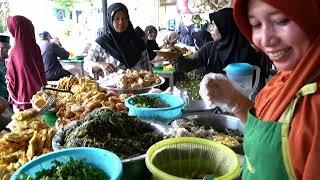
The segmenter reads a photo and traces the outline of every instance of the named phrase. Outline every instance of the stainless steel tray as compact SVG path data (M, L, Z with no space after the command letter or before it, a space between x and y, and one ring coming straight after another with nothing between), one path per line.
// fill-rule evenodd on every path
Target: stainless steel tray
M157 84L150 86L134 89L120 89L116 87L112 86L106 86L101 83L99 83L102 88L106 90L114 91L118 94L120 95L121 94L137 94L146 93L151 89L157 87L161 85L165 82L165 79L163 77L159 77L161 81L159 84Z
M184 114L181 118L195 121L197 123L195 124L206 126L211 126L214 128L222 130L225 128L233 129L234 130L238 130L243 133L244 128L244 124L240 121L240 119L234 116L222 114L217 114L210 112L198 112L194 113Z
M223 114L217 114L210 112L198 112L194 113L191 113L182 115L181 119L185 119L188 120L193 121L195 126L199 127L203 125L205 129L210 129L211 127L216 130L221 132L225 131L226 127L228 129L237 130L243 133L244 129L244 125L240 120L240 119L234 116ZM242 137L236 140L238 140L240 144L240 145L230 148L233 149L237 154L242 155L244 154L243 149L243 139Z

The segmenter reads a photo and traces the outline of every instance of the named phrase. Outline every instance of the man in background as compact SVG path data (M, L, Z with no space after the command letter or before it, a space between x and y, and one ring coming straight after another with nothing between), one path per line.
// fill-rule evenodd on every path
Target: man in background
M6 84L5 80L6 68L7 70L6 63L6 59L8 58L8 54L10 47L10 36L0 35L0 97L2 97L5 99L9 98L8 97L8 93Z
M0 69L1 67L3 71L6 72L6 59L8 58L8 54L10 47L10 38L9 36L1 35L0 36Z
M40 32L39 37L41 41L39 44L41 50L41 54L42 56L45 69L46 77L48 81L55 81L60 79L61 78L72 75L71 73L63 68L58 59L58 57L61 59L68 59L69 55L70 55L69 52L64 49L61 44L58 38L52 38L49 32L45 31L41 33Z

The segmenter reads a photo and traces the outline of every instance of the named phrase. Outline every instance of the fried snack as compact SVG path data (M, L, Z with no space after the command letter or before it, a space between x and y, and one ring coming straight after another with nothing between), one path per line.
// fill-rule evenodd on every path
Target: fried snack
M12 117L12 119L17 120L15 121L20 121L24 119L30 118L36 115L37 113L37 111L32 108L31 109L27 109L27 110L15 113Z
M57 111L56 115L58 116L58 127L61 127L60 122L63 126L75 120L80 120L93 110L96 108L103 107L110 109L114 111L122 111L127 110L123 103L125 96L121 99L118 97L117 93L112 91L108 92L100 88L99 84L94 80L88 77L78 78L74 76L66 77L60 79L56 88L61 89L66 89L71 91L72 93L59 92L47 90L46 92L51 95L56 97L57 101L55 107ZM17 122L17 125L20 131L27 129L32 129L36 130L40 132L41 129L48 129L48 127L45 127L37 119L35 123L33 118L27 121ZM147 71L135 71L127 70L128 75L130 78L125 79L130 85L134 83L135 78L139 80L140 83L136 85L140 87L145 77L154 77ZM33 98L34 102L41 101L36 99L45 99L43 92L38 92L36 96ZM48 141L43 139L46 143Z
M102 106L100 102L96 101L91 101L93 102L90 102L86 105L86 109L94 109Z
M24 142L30 140L31 136L32 138L33 131L25 131L21 132L13 132L9 133L4 136L5 140L10 142L19 143Z
M44 144L44 148L43 151L46 149L50 151L51 151L52 147L52 140L54 136L56 133L56 129L54 128L50 128L48 131L46 140Z
M156 75L151 72L144 70L139 71L127 69L128 70L122 71L124 70L119 70L116 74L120 77L121 77L119 82L115 86L119 89L139 89L145 87L147 87L158 84L161 82L159 75Z
M125 106L121 101L120 103L116 103L116 105L115 105L117 110L120 111L121 111L125 110Z
M121 94L120 96L119 94L119 98L122 102L123 101L127 98L133 95L134 94Z
M50 128L37 114L31 115L32 110L25 110L14 115L13 125L14 129L9 133L1 133L2 135L0 138L0 176L3 180L7 176L9 179L13 172L15 171L24 164L38 156L51 151L52 150L51 143L53 137L56 132L54 128Z
M37 143L38 139L38 131L35 131L31 139L30 138L28 149L26 154L27 156L27 158L29 161L35 156L36 152L38 149Z
M76 76L72 75L68 77L61 78L58 82L57 88L60 89L70 90L73 85L78 84L79 84L78 78Z

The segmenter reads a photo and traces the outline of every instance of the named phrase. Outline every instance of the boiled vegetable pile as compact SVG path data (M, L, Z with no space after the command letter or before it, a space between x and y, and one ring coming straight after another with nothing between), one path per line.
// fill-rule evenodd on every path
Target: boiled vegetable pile
M91 113L82 121L78 122L73 126L65 130L63 146L66 148L75 147L93 147L105 149L113 152L123 159L145 154L148 148L155 143L163 139L163 135L159 132L155 131L153 127L148 124L141 121L134 117L128 116L128 113L118 112L114 112L107 109L101 108L95 110Z
M87 180L102 179L106 180L111 179L101 170L97 169L87 166L82 162L84 161L74 160L71 158L69 162L65 163L60 162L56 160L55 160L51 163L55 164L49 169L44 169L36 173L35 177L29 176L31 175L22 174L22 179L30 180L47 179L53 180L64 179L82 179Z
M132 102L131 104L137 107L144 108L159 108L168 107L170 106L161 101L162 100L158 97L151 96L145 95L137 95L132 98Z

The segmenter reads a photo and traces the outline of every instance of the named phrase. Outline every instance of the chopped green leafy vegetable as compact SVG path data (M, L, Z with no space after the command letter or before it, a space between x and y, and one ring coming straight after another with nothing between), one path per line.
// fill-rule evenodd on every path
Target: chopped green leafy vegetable
M84 164L82 160L74 160L70 157L70 161L66 163L63 163L56 160L51 161L55 165L48 169L44 169L36 173L34 177L30 175L22 174L20 175L19 179L28 180L62 180L66 179L71 180L93 180L97 179L106 180L110 179L103 171L95 168L89 167L85 165Z
M148 108L159 108L168 107L170 106L166 104L158 97L151 96L145 95L137 95L132 98L132 104L137 107Z

